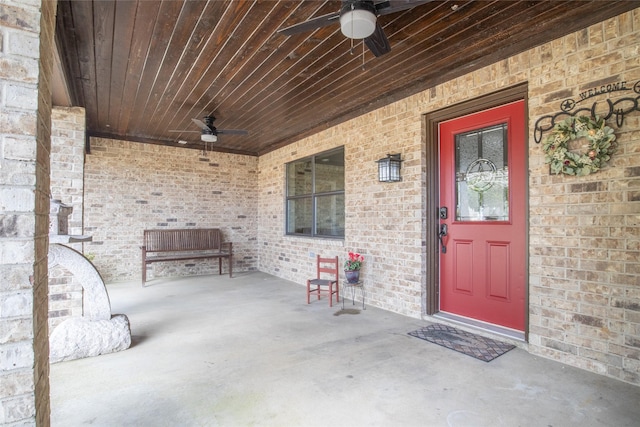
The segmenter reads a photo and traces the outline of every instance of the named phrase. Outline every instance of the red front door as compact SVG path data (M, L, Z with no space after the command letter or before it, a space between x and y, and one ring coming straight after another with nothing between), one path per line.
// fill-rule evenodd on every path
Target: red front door
M525 329L526 218L526 158L524 101L519 101L492 109L440 123L440 219L441 241L440 266L440 310L449 313L521 331Z

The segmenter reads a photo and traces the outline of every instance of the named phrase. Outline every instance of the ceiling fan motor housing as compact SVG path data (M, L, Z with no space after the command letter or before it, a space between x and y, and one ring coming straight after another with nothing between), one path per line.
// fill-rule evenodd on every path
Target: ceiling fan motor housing
M353 1L345 3L341 9L340 18L341 32L347 37L353 39L363 39L369 37L374 33L376 26L376 10L373 1Z

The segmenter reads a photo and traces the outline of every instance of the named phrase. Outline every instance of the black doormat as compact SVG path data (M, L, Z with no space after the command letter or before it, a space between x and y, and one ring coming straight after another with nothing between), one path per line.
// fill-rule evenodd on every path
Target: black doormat
M484 361L488 362L513 349L515 346L454 328L446 325L434 324L418 330L407 333L415 337L443 346Z

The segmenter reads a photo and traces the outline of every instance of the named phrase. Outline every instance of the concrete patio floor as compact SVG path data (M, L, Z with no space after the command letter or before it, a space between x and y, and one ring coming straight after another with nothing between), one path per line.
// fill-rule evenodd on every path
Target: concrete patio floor
M307 306L304 287L263 273L239 273L232 279L223 275L151 280L145 289L137 281L107 285L113 313L124 313L130 318L133 346L126 351L51 365L51 425L61 427L82 426L460 426L640 426L640 388L529 354L520 347L487 363L406 334L428 323L367 306L366 311L348 301L343 312L341 304L330 309L326 297Z

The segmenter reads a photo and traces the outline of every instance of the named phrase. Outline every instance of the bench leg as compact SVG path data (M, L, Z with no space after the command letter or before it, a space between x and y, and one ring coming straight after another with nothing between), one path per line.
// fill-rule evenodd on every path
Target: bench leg
M229 277L232 278L232 255L230 255L229 258Z
M146 281L146 268L147 268L145 260L143 260L142 263L142 285L144 288Z

